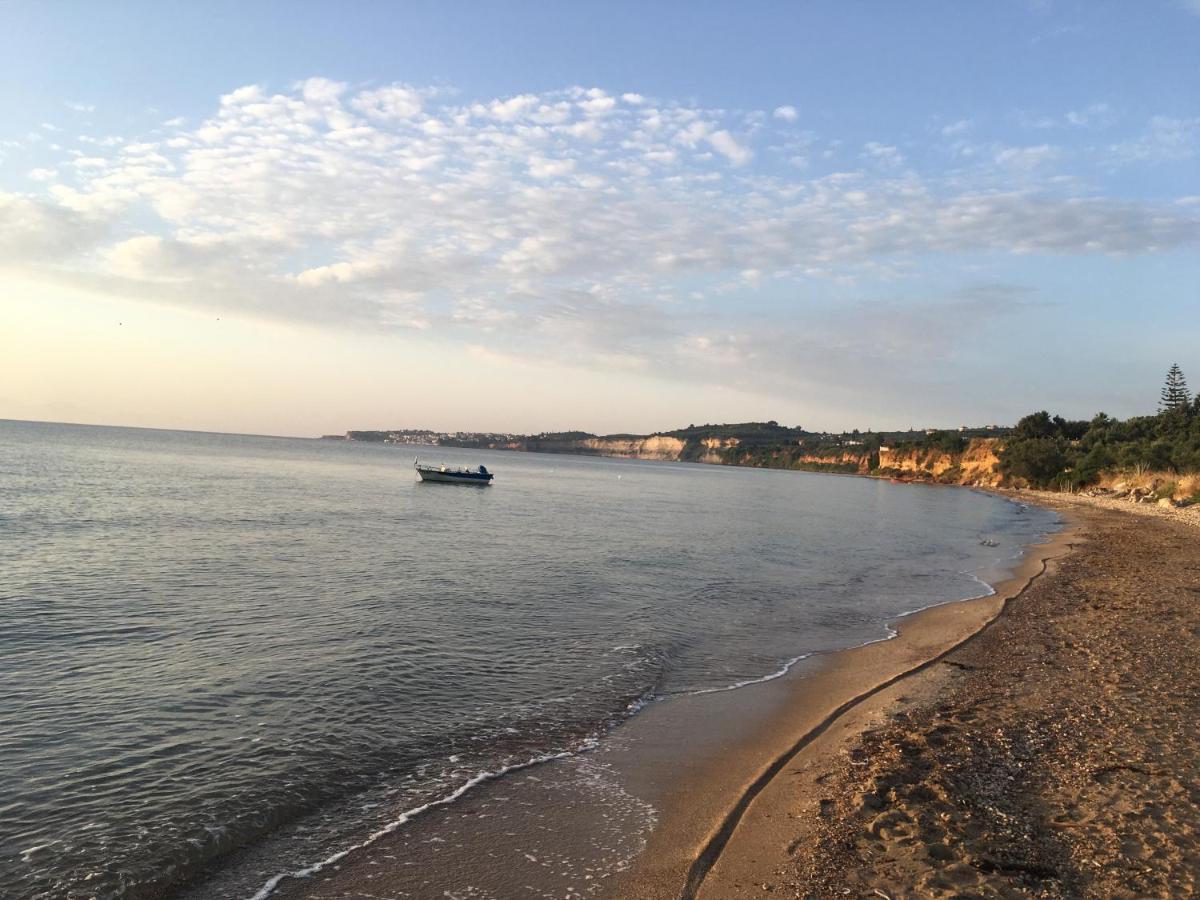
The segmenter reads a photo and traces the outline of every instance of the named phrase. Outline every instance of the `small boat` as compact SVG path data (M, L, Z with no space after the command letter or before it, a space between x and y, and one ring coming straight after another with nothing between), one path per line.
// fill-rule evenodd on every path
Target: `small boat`
M420 463L419 459L414 459L414 467L423 482L460 483L486 485L492 481L493 475L482 465L475 468L461 467L449 467L444 465L424 464Z

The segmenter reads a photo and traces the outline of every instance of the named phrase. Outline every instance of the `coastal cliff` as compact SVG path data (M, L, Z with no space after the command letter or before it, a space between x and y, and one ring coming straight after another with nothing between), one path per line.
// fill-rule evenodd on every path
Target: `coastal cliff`
M739 446L739 438L718 438L686 439L670 435L655 434L647 437L591 437L567 443L559 452L575 452L614 457L664 461L687 461L720 464L725 462L723 455L727 450Z
M999 454L1001 447L999 439L977 438L968 442L965 448L959 452L911 446L896 448L880 447L877 474L901 478L930 480L942 483L998 486L1003 482Z
M763 448L743 445L737 438L709 438L694 443L665 435L654 435L647 438L590 438L578 442L580 452L639 459L700 462L704 463L884 476L905 480L917 480L959 485L999 486L1005 481L1000 469L1001 440L994 438L972 438L958 451L908 444L895 447L882 446L875 450L859 447L837 447L808 449L799 444ZM561 452L573 452L565 446Z
M422 429L347 432L343 440L602 456L649 460L800 470L985 487L1046 488L1069 492L1087 491L1145 502L1184 504L1200 503L1200 403L1121 421L1099 412L1091 421L1072 421L1043 411L1024 417L1014 427L986 426L877 432L812 432L773 421L700 425L649 434L597 434L581 431L545 432L535 435L464 432L445 433Z
M611 435L601 436L575 432L546 434L502 440L446 441L449 445L534 452L563 453L659 461L681 461L714 464L737 464L730 455L747 440L744 436L704 434L704 428L693 427L674 432L645 435ZM782 440L774 431L791 431L776 426L769 437L773 441ZM792 434L785 434L782 439L796 441Z
M581 451L607 456L655 460L679 460L686 443L678 438L660 435L653 435L645 438L587 438L577 442Z

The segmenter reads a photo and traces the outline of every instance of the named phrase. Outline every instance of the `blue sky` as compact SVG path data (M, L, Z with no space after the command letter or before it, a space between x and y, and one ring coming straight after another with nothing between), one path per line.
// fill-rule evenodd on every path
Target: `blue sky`
M990 3L331 4L4 4L0 59L0 321L13 343L0 364L0 416L296 433L385 425L505 429L645 430L702 421L765 418L823 428L1009 421L1036 406L1079 416L1148 412L1171 361L1200 377L1196 284L1200 282L1200 4L1170 0L1124 3L1000 0Z

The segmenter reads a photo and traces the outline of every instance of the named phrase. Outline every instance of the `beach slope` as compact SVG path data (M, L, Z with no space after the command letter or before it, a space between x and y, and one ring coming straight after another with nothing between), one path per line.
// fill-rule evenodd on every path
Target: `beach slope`
M1196 733L1200 707L1200 530L1181 517L1143 516L1072 504L1076 549L1014 599L994 625L938 662L867 699L797 753L753 802L699 888L698 897L950 897L957 896L1132 897L1193 895L1200 870L1200 767Z

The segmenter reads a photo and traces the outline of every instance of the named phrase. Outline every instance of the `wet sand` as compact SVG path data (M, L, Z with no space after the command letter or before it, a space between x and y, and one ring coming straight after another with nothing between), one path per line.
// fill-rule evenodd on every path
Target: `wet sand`
M1195 895L1200 867L1200 757L1197 726L1200 705L1200 533L1187 517L1145 509L1138 516L1108 504L1042 495L1037 500L1068 509L1073 526L1064 537L1078 546L1016 597L990 627L941 659L857 704L788 759L755 795L694 894L700 898L786 897L1174 897ZM651 887L627 896L668 896Z
M792 858L788 848L796 839L791 807L774 799L781 786L792 785L797 760L857 727L859 712L885 700L894 685L933 665L953 648L971 640L999 616L1007 603L1048 571L1046 566L1069 552L1074 533L1067 527L1044 544L1031 546L1011 577L995 586L995 595L931 608L892 622L898 634L893 639L821 656L776 688L787 692L771 715L692 766L690 775L674 784L672 792L660 800L660 821L632 872L618 882L614 896L654 900L697 896L724 898L743 885L761 892L761 886L776 880L770 874ZM743 836L752 829L754 837L748 844Z

